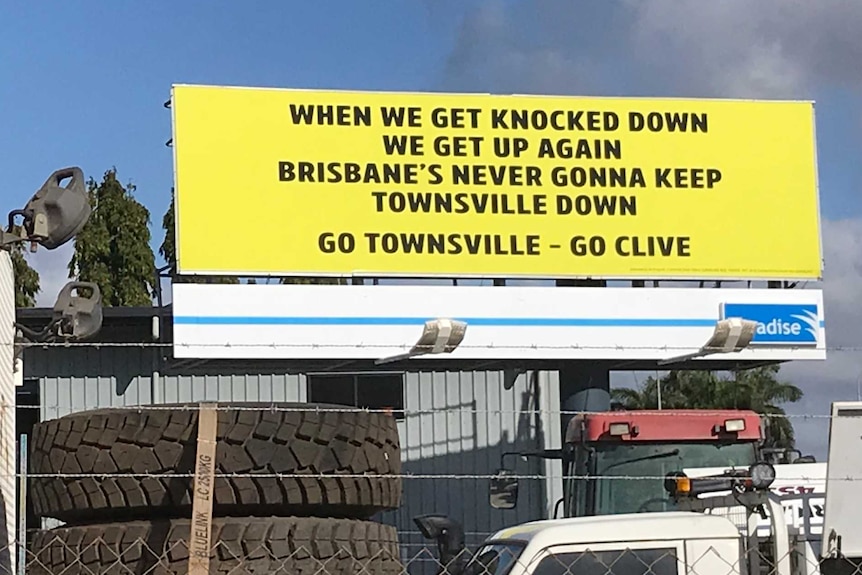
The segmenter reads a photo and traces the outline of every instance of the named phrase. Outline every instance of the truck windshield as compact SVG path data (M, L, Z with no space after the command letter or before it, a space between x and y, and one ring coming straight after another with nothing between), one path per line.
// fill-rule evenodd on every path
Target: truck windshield
M608 514L675 510L673 502L669 500L664 488L664 475L687 468L708 467L747 467L756 462L756 448L754 442L721 444L692 442L687 443L638 444L634 443L597 445L593 472L596 477L596 515Z
M524 549L524 545L520 543L512 543L496 542L485 545L479 549L465 569L464 575L505 575L510 571L516 560Z

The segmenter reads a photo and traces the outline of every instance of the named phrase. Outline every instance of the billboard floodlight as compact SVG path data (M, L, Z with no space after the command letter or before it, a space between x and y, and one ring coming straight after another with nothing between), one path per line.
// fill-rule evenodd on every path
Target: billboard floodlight
M56 249L69 241L81 231L91 215L91 208L82 170L76 166L55 171L26 204L24 208L10 212L7 232L0 231L0 249L19 242L31 242L34 246L38 244L50 250ZM16 215L23 219L22 227L23 235L14 232Z
M375 365L390 363L421 355L431 354L450 353L456 349L462 342L465 336L467 326L466 322L456 320L439 318L433 320L425 321L423 331L416 344L406 353L379 359L375 361Z
M80 340L90 338L100 331L103 319L101 292L97 284L89 282L81 282L73 281L66 284L60 292L53 308L52 319L42 330L37 331L18 323L14 324L26 339L32 342L46 342Z
M696 352L657 361L659 366L720 353L729 353L738 352L748 347L755 334L757 322L737 317L733 317L717 321L712 335L708 342Z

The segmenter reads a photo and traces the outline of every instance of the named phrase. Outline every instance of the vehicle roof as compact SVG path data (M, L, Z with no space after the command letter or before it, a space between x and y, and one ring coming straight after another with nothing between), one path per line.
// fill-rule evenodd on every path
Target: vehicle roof
M491 539L496 540L518 540L542 548L556 544L607 543L626 541L731 538L739 538L739 529L726 517L693 512L653 512L649 513L634 513L535 521L507 528L497 532Z
M722 434L725 439L731 439L735 442L760 440L761 435L760 416L752 410L678 409L666 410L621 410L597 413L579 414L571 418L567 426L566 442L590 441L641 442L674 441L716 441L720 438L715 429L716 425L722 426L727 419L741 419L745 421L745 429L731 434ZM612 423L629 423L632 431L631 435L610 436L610 427Z
M673 416L720 417L730 417L753 416L760 417L756 411L748 409L708 409L686 408L667 408L658 413L658 415L668 414ZM652 409L618 409L614 410L601 412L591 412L577 415L584 417L599 418L610 417L621 414L650 415L656 415L658 410Z

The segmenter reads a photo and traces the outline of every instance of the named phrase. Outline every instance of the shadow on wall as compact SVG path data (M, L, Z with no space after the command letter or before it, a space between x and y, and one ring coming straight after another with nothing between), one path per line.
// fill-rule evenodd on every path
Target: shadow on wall
M554 502L548 503L544 478L520 480L518 506L510 511L491 508L489 500L489 476L501 467L503 453L515 451L544 449L544 435L538 411L538 386L534 379L521 393L517 411L501 412L501 417L512 417L514 434L503 428L496 438L485 436L489 445L471 449L469 444L499 425L482 425L476 415L475 401L470 414L467 405L453 406L462 410L442 414L436 413L409 415L401 427L403 456L403 500L400 510L380 514L374 520L397 526L402 550L402 557L412 575L430 575L438 571L436 542L424 539L413 522L413 517L425 514L443 514L461 523L465 530L467 547L472 551L487 537L503 527L547 517L548 509ZM508 456L505 465L520 475L544 476L544 463L536 458L524 459ZM430 428L433 434L416 444L408 441L414 437L416 429ZM422 456L423 451L431 451L435 443L443 454ZM451 425L432 427L429 423L434 419L441 423L448 419ZM460 443L463 449L457 450L453 443ZM455 430L456 422L462 426Z
M142 376L148 376L158 369L160 355L163 351L156 348L135 347L117 348L80 346L69 348L52 347L48 348L30 347L24 351L25 378L96 379L112 379L114 384L112 392L119 396L124 395L134 380Z
M7 543L12 539L16 539L15 534L10 534L7 527L6 511L6 501L4 496L0 492L0 512L2 512L2 517L0 517L0 573L5 573L10 574L18 571L12 569L13 552L15 555L16 562L18 552L17 545L11 546Z

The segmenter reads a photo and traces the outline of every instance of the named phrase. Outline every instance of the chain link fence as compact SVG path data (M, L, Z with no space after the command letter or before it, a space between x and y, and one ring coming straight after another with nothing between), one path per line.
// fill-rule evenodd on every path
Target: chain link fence
M731 539L718 541L692 539L686 542L666 541L585 545L570 544L539 548L523 546L515 542L488 545L476 550L464 549L444 564L431 546L407 555L399 551L396 541L356 539L336 534L322 537L297 531L272 529L268 531L249 529L241 532L228 530L212 544L208 573L285 575L292 574L342 575L353 574L545 575L818 575L856 575L862 572L859 561L847 558L820 560L805 541L797 541L787 554L777 559L766 540L754 549L746 549ZM48 575L108 575L189 574L189 534L176 527L161 526L148 533L133 528L117 531L81 527L35 536L24 549L11 549L23 559L18 574Z
M7 547L4 553L16 563L14 574L189 573L190 546L196 534L189 500L194 478L195 403L203 400L219 402L219 468L214 476L227 498L216 510L212 525L209 573L325 574L344 573L511 575L526 573L546 575L809 575L835 573L854 575L860 571L852 560L820 561L820 534L797 523L822 515L822 494L813 494L797 509L787 495L791 532L790 550L776 559L767 530L758 529L760 544L748 550L745 509L723 510L737 530L718 544L694 530L671 540L655 540L658 530L630 530L626 523L617 523L615 540L598 541L593 531L572 532L563 546L535 549L515 543L486 545L482 542L497 529L551 516L559 494L547 486L564 482L564 470L518 459L512 477L521 481L521 499L516 510L490 509L487 490L506 453L560 446L560 419L571 414L549 404L547 384L522 373L509 382L502 373L414 374L392 384L404 404L381 409L344 406L327 414L311 413L305 402L314 400L315 385L332 384L307 374L275 373L164 371L154 349L130 347L113 350L68 346L30 352L25 375L39 393L31 406L18 406L19 414L33 414L38 431L31 435L26 472L1 476L27 482L24 500L40 509L21 542ZM412 516L429 512L446 513L465 524L465 546L454 559L442 557L437 542L424 537L412 523ZM623 492L639 482L663 480L661 476L624 474L592 477L615 481ZM829 414L790 416L791 421L816 420L828 427ZM404 497L395 495L395 479Z
M823 492L780 496L791 535L780 553L769 530L758 524L756 544L749 537L748 510L743 507L715 508L706 512L726 517L721 533L683 522L649 525L650 513L644 513L642 526L605 517L602 524L577 526L537 544L516 533L506 541L483 542L491 533L466 532L462 542L442 532L437 540L384 517L402 506L393 489L406 492L437 482L484 482L496 476L478 467L458 473L446 468L427 474L406 473L399 466L398 427L388 411L335 407L324 410L299 404L265 406L239 403L218 406L218 446L214 490L219 506L211 522L209 573L440 575L817 575L857 575L860 566L851 559L821 561L820 548ZM33 433L27 475L27 499L44 515L69 521L26 531L26 541L8 547L5 554L16 559L15 574L145 574L190 573L193 543L206 525L192 519L190 500L196 476L192 464L197 430L195 405L152 405L80 411L38 423ZM663 479L656 476L615 475L594 477L630 485L638 481ZM565 477L526 474L513 477L533 482L562 481ZM421 492L418 497L433 498L433 493ZM511 519L499 527L520 523Z

